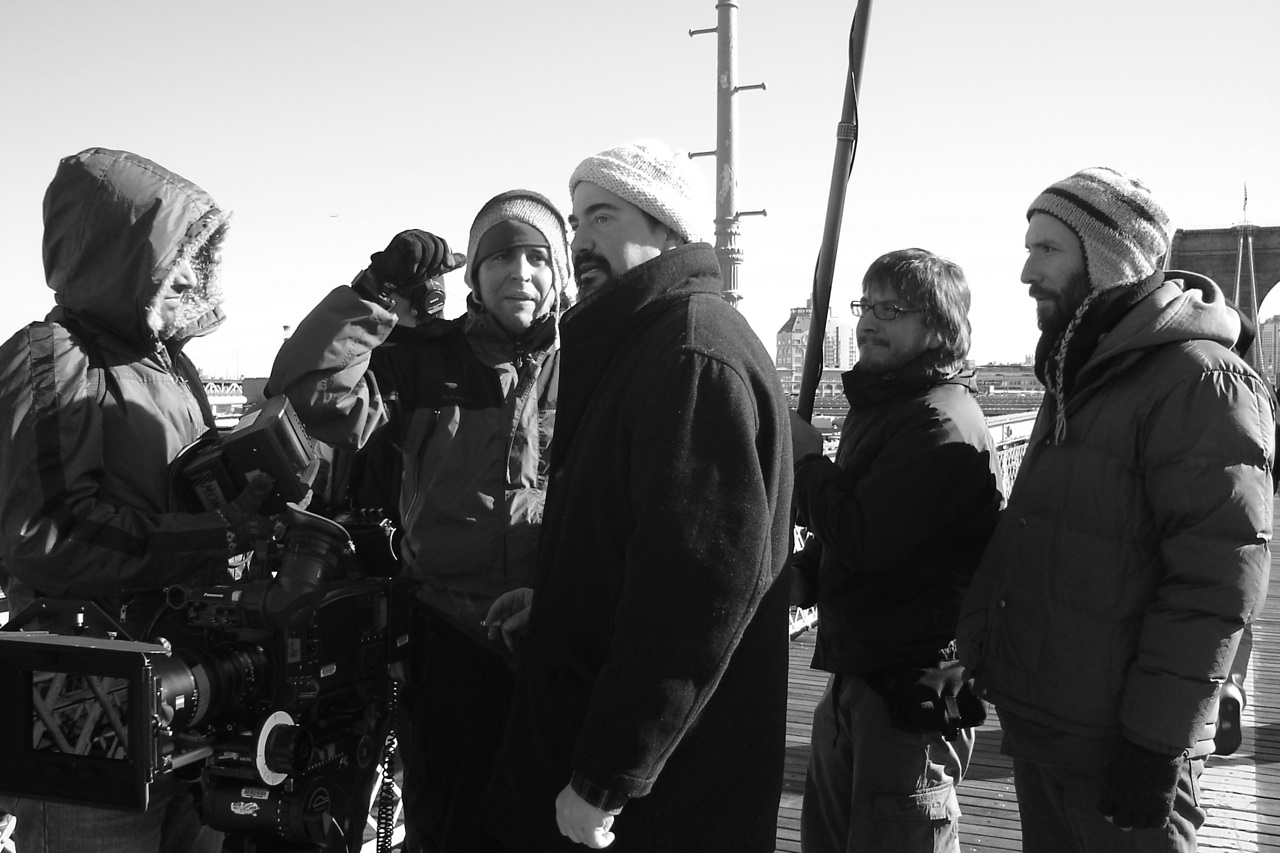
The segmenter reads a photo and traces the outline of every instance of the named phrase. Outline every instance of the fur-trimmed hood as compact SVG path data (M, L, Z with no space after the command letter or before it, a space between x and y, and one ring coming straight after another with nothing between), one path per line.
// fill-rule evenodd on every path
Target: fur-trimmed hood
M87 326L98 327L149 350L158 338L147 323L148 311L180 259L195 261L201 249L220 238L229 218L203 189L153 162L129 152L93 148L63 159L45 194L43 256L47 285L54 290L62 313ZM201 274L201 286L187 295L182 311L186 321L170 340L172 344L213 331L223 320L220 291L209 275Z

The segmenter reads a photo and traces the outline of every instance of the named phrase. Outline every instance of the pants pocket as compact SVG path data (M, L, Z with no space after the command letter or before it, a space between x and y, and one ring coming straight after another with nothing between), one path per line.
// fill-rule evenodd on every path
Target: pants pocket
M909 795L888 793L876 794L874 804L875 826L875 850L884 853L959 853L959 820L961 813L953 785L948 784Z

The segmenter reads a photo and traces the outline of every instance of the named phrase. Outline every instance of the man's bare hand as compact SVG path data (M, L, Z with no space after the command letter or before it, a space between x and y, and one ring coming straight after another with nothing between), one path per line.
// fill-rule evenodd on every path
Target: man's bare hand
M601 810L586 803L568 784L558 796L556 802L556 818L560 832L573 841L594 849L601 849L608 846L614 841L615 835L610 830L617 813Z
M509 650L515 651L527 628L534 591L529 588L517 588L502 595L494 601L485 618L484 624L488 631L488 638L492 641L501 635Z

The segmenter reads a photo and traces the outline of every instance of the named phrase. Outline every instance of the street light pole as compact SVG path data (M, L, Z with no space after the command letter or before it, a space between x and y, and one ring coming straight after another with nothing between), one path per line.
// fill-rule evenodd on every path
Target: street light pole
M767 211L737 211L736 138L737 108L736 96L740 91L766 89L765 83L737 86L737 21L738 3L733 0L721 0L717 3L718 23L715 28L689 31L690 36L715 32L718 38L717 87L717 145L715 151L690 153L690 157L715 155L716 159L715 191L716 195L715 247L722 275L722 296L734 307L742 299L738 284L738 266L742 263L743 253L737 244L740 216L767 215Z

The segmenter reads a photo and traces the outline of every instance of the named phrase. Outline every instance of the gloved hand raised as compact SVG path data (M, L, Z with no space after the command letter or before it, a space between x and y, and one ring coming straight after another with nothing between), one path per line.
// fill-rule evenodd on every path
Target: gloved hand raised
M370 256L371 264L352 281L352 286L362 298L379 303L389 310L394 306L390 294L421 285L465 264L465 255L452 252L444 239L428 232L416 229L411 229L398 233L384 250Z
M383 251L372 254L370 268L378 279L390 290L421 283L455 269L465 263L465 256L452 252L447 242L443 238L422 230L410 229L398 233Z
M1166 825L1172 812L1179 775L1185 760L1183 755L1170 756L1150 751L1123 739L1105 778L1098 805L1102 814L1120 828L1158 828Z

